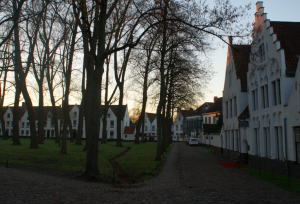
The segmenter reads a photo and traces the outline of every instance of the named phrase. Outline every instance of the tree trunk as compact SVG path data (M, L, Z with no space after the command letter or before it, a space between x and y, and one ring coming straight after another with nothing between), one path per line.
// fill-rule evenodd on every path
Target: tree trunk
M83 65L82 83L82 96L80 108L79 113L78 131L77 133L76 140L75 144L78 145L82 145L83 128L85 112L85 80L85 62Z
M122 127L121 125L122 119L122 107L123 103L122 105L123 99L123 89L124 83L121 82L119 86L119 102L117 118L117 142L116 147L122 147L121 137L122 133L121 131Z
M45 118L44 114L43 99L43 74L41 74L41 78L40 78L38 86L39 86L39 97L38 120L38 144L43 144L44 138L44 131L45 133L44 126L44 118Z
M165 60L166 51L167 41L166 33L168 25L166 21L167 11L169 0L166 0L164 9L163 18L163 36L162 43L161 56L160 69L161 79L160 96L159 103L157 109L157 149L156 154L155 161L160 161L161 159L161 155L162 139L161 135L162 131L162 121L163 123L161 112L163 107L165 103L166 97L165 77L165 70L164 66Z
M16 85L15 99L13 113L13 145L20 145L19 132L19 116L20 110L19 106L20 96L21 92L19 82L17 74L15 77Z
M36 133L35 120L33 107L31 99L27 90L26 83L26 76L23 71L21 61L20 43L19 38L18 20L19 18L18 14L17 14L14 20L14 25L15 27L14 32L15 42L14 40L15 56L15 70L16 74L18 74L20 81L20 86L23 97L24 98L29 117L31 141L30 148L38 148ZM33 50L30 51L33 52Z
M68 119L69 126L70 140L70 142L74 142L73 132L73 128L72 121L69 113L69 121Z

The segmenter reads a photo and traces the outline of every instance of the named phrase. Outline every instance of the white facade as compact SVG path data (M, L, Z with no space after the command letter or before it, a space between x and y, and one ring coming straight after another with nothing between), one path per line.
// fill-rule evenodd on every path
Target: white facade
M250 51L250 45L236 45L232 44L232 40L233 39L229 38L229 42L234 48L228 45L226 72L223 93L223 101L222 105L223 109L223 129L221 137L222 138L221 147L229 150L242 152L243 153L248 153L247 146L250 138L248 132L243 127L240 131L238 117L248 105L248 96L247 87L242 87L242 84L247 84L247 80L245 79L248 68L249 57ZM204 122L206 123L206 117Z
M150 113L145 113L144 130L144 134L145 132L146 136L156 136L157 134L157 119L156 114ZM142 126L140 130L141 132L142 130Z
M249 67L247 76L248 82L248 97L250 117L250 130L252 140L250 144L250 154L273 159L283 160L287 158L286 152L288 152L288 160L295 160L295 146L294 137L290 130L290 135L285 135L285 118L291 119L287 110L290 108L288 103L290 99L291 90L294 85L294 77L288 76L287 72L285 51L272 26L274 23L267 19L267 14L264 13L263 3L259 1L256 5L257 10L255 17L253 42L251 46L251 51ZM285 141L286 137L289 137L287 145ZM284 22L280 22L284 27Z
M288 159L292 161L297 161L295 162L300 163L300 60L299 58L297 70L295 76L291 92L288 103L288 105L284 107L284 114L283 118L286 128L287 151Z
M110 106L108 111L107 126L108 135L108 139L117 139L117 118L115 113ZM79 118L79 106L75 105L70 105L70 112L69 112L73 130L70 132L68 127L68 138L72 134L74 137L78 130ZM47 116L44 122L43 120L45 132L45 137L49 139L55 137L55 130L54 123L52 119L52 111L48 111ZM27 109L20 118L19 125L19 132L20 136L30 136L30 126L28 114ZM4 119L8 133L9 136L12 136L13 124L13 117L12 108L8 107L4 115ZM121 125L122 139L124 139L124 135L123 135L125 127L126 126L130 125L130 122L127 104L124 112L124 117L122 120ZM100 129L99 138L102 138L102 117L101 119L101 124ZM62 129L61 118L58 118L58 127ZM36 120L36 128L38 131L38 120ZM82 138L86 138L85 131L84 132ZM83 125L83 131L85 128L85 119ZM116 109L116 106L113 107ZM156 131L156 125L155 128Z
M183 132L183 122L184 118L180 110L180 108L177 112L177 115L175 121L173 122L172 129L173 134L172 139L172 141L184 141Z

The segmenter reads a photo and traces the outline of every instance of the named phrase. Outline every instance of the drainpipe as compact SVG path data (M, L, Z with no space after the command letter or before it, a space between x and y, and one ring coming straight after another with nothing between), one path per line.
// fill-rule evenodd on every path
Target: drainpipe
M290 177L289 176L288 165L287 148L287 121L286 123L287 118L285 115L284 120L284 124L285 132L284 130L285 142L285 156L286 170L286 176Z

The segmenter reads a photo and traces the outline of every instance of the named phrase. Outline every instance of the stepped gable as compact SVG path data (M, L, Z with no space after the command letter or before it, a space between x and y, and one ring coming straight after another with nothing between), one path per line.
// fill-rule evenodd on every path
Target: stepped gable
M249 45L231 45L234 47L230 50L232 50L233 59L236 71L236 72L237 79L240 79L241 87L241 91L247 91L247 80L248 64L250 61L249 56L251 52L251 46Z
M156 114L154 113L146 113L151 123L153 122L156 117Z
M205 113L221 112L222 112L222 100L223 98L221 97L219 98L217 98L215 102L215 103L212 104Z
M133 126L125 126L124 133L125 134L134 134L135 128L137 127Z
M279 41L282 49L284 49L285 55L286 71L286 75L289 76L294 76L296 71L298 60L298 58L300 54L300 22L286 22L274 21L270 21L270 26L273 27L273 31L277 36L277 41Z

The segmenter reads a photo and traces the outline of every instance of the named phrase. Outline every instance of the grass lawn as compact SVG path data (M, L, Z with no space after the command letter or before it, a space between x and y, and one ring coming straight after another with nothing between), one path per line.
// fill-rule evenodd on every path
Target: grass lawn
M83 141L83 145L76 145L73 143L67 142L67 155L60 154L60 147L56 144L54 140L44 140L44 144L39 144L39 148L35 149L29 148L30 144L30 139L20 139L22 145L12 145L12 139L6 140L0 139L0 163L5 164L7 159L10 164L14 164L39 167L49 169L53 169L69 171L79 171L83 172L85 170L86 158L86 152L82 151L85 145L85 141ZM128 163L122 163L123 157L120 160L119 165L126 171L131 171L137 174L146 171L153 171L154 174L161 171L161 167L159 170L153 169L156 167L156 163L164 163L165 159L160 162L154 162L156 147L156 143L146 143L138 145L134 145L133 142L123 142L123 147L115 147L116 142L109 142L106 144L102 144L99 142L98 160L100 174L105 175L112 176L113 169L108 160L111 159L120 154L128 148L126 147L132 147L130 151L125 154L124 157Z
M155 175L159 174L162 168L162 165L165 163L167 155L168 155L172 147L172 146L168 147L166 152L164 153L162 157L162 161L154 161L154 160L156 153L156 147L157 143L151 142L145 142L147 143L142 143L138 145L133 145L132 143L128 143L128 146L132 147L130 151L128 152L122 157L117 160L118 163L125 171L130 173L133 177L138 179L140 181L153 177L153 175ZM127 146L127 142L123 142L123 146Z
M298 195L300 195L300 180L295 178L289 178L285 176L276 174L273 175L271 172L264 171L260 171L256 169L252 168L253 169L248 168L244 167L246 168L240 168L244 171L251 175L256 177L260 179L276 185L280 187ZM288 186L288 179L290 179L289 184Z
M212 146L211 147L207 146L202 146L204 149L210 152L213 152L214 150Z

